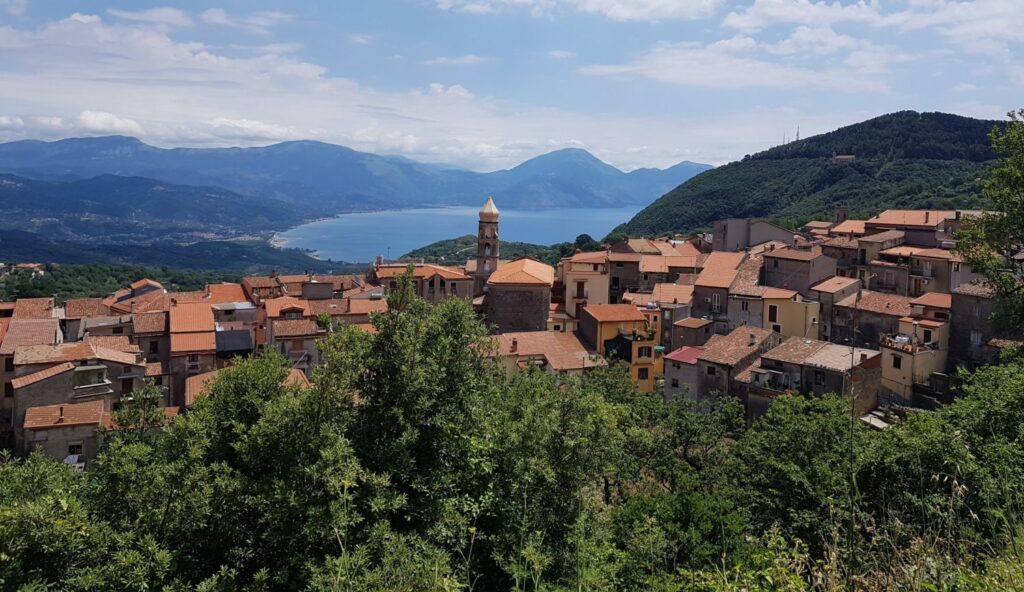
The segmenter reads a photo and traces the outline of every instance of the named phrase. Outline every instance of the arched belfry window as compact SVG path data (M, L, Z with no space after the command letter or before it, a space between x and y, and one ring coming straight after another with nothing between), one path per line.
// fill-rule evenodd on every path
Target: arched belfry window
M491 256L491 247L489 243L484 245L484 256L487 257Z
M490 272L490 263L489 261L485 261L483 266L484 272Z

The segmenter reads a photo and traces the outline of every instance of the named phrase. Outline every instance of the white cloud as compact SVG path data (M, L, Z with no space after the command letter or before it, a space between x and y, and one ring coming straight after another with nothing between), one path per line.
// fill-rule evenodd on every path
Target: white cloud
M789 37L767 48L770 53L785 54L810 53L817 54L833 54L842 50L856 49L861 44L858 40L850 36L835 33L831 27L818 27L798 26Z
M260 54L269 54L276 55L296 53L304 48L304 44L300 43L272 43L261 45L244 45L234 44L230 46L234 49L245 50Z
M373 42L374 39L373 36L365 34L354 34L349 37L350 42L357 45L367 45Z
M108 112L87 110L81 112L73 125L75 129L88 133L101 134L119 134L139 136L145 134L144 129L137 122Z
M581 71L586 74L601 76L640 76L674 85L723 89L759 88L793 88L826 89L846 92L869 91L885 91L885 85L875 80L850 76L850 72L840 69L813 69L763 59L756 56L757 42L750 37L739 36L705 45L693 43L660 44L632 62L622 64L586 66Z
M12 16L21 16L25 14L27 10L28 0L0 0L0 9Z
M974 84L970 83L959 83L955 85L950 89L957 93L973 92L978 90L978 86Z
M556 5L556 0L435 0L436 6L441 9L472 14L492 14L508 9L525 9L536 15L546 14Z
M422 62L426 65L475 65L493 61L493 58L480 56L473 54L467 54L462 56L452 57L440 57L429 59Z
M246 16L239 16L231 15L221 8L212 8L206 10L199 15L200 20L207 24L224 26L243 29L260 34L268 34L272 28L291 21L295 18L290 14L274 11L264 11L256 12Z
M880 19L876 0L868 2L862 0L854 3L844 3L838 0L832 2L807 0L754 0L753 4L738 11L734 11L727 15L723 21L724 26L750 32L757 31L777 24L800 24L812 27L830 26L838 23L851 22L873 23Z
M572 0L578 10L586 13L599 14L616 21L645 21L649 22L665 20L688 19L694 19L712 16L723 0Z
M191 17L180 9L169 7L156 7L148 9L136 11L132 11L117 9L108 9L107 12L111 15L121 19L162 25L174 27L191 27L194 23Z
M577 54L575 52L567 50L552 50L547 53L552 58L562 60L574 58Z
M447 86L440 83L431 83L428 88L428 94L432 96L442 96L463 99L470 99L474 98L474 95L464 87L458 84L445 87Z

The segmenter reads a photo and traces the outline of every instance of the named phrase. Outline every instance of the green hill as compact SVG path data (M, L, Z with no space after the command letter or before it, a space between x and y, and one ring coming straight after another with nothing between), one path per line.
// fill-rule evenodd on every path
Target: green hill
M980 192L979 178L995 156L986 135L1002 122L981 120L947 114L905 111L887 115L773 148L700 174L667 193L614 231L638 236L687 231L709 227L714 220L731 217L764 217L793 227L813 218L830 217L836 206L848 206L853 216L865 216L886 208L967 208L977 206ZM853 162L834 161L834 155L855 155Z
M477 245L476 235L465 235L457 238L443 240L418 248L403 255L401 259L422 259L427 262L448 265L462 265L475 256ZM501 258L509 260L524 256L528 256L555 265L559 259L572 253L576 247L571 243L560 243L550 246L514 241L502 241L500 247Z

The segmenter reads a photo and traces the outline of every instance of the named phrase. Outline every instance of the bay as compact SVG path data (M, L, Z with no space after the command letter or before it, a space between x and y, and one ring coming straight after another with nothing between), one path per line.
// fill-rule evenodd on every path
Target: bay
M389 258L395 258L412 250L437 241L477 233L478 207L452 207L448 208L428 208L348 214L299 226L279 234L276 239L289 247L313 250L322 258L350 262L369 262L379 255ZM640 210L641 205L622 208L576 208L537 210L501 210L499 232L502 240L548 245L559 242L572 242L578 235L586 233L599 240L616 226L627 221Z

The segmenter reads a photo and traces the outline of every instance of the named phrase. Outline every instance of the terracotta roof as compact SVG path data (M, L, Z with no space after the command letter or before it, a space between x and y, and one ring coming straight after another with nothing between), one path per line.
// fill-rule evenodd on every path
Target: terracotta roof
M554 270L551 266L530 258L521 258L509 262L499 267L491 274L487 282L488 285L518 285L551 286L554 282Z
M854 250L858 248L858 243L856 238L849 238L845 236L838 236L830 239L822 243L822 246L827 247L845 249Z
M705 263L705 268L696 279L694 285L699 287L720 288L729 288L737 278L738 274L737 270L731 268L710 266Z
M212 329L211 331L186 333L172 333L170 337L171 353L191 353L216 352L216 338L215 333Z
M200 302L198 303L180 303L170 309L169 316L171 333L181 333L211 331L215 330L215 321L211 306L207 303Z
M237 283L226 283L212 284L207 286L208 297L207 300L212 304L217 303L240 302L249 302L241 285Z
M626 291L622 296L621 302L631 304L637 306L645 306L650 302L655 302L653 294L649 293L635 293Z
M316 322L310 319L289 319L285 320L275 320L272 322L274 338L286 338L293 337L314 336L327 332L318 326Z
M163 333L167 331L167 319L168 313L160 311L156 312L138 313L132 315L132 319L133 333L138 334Z
M1012 347L1019 347L1024 346L1024 341L1015 339L997 338L992 338L987 343L988 346L1000 349Z
M140 353L139 345L131 343L127 335L87 335L84 341L91 344L127 353Z
M179 304L190 303L201 303L206 301L206 297L207 295L205 291L188 291L186 292L175 292L167 293L166 296L172 306L175 302Z
M167 375L169 372L165 363L161 362L148 362L145 367L145 377L151 377Z
M861 358L870 359L880 355L880 351L856 347L853 348L837 344L828 343L805 360L805 365L843 372L848 371L852 368L862 363Z
M333 291L340 292L356 285L361 282L354 275L315 275L313 279L317 282L326 283L331 283Z
M679 242L674 245L675 250L680 256L697 258L704 254L699 249L688 241Z
M876 233L869 235L863 236L858 239L861 242L884 242L892 240L902 240L906 237L904 231L900 230L888 230Z
M414 264L413 278L423 279L438 276L446 280L470 280L472 278L458 268L441 266L432 264ZM408 268L408 264L388 264L375 267L375 273L378 278L385 279L396 277L405 272Z
M925 250L925 248L906 245L902 245L900 246L894 247L880 251L879 254L900 257L909 257Z
M761 358L786 363L801 364L805 363L807 359L824 347L828 345L828 342L798 337L789 337L785 342L763 354Z
M772 287L766 287L762 293L762 298L767 299L791 299L798 294L796 291L780 288Z
M693 286L668 283L659 283L654 286L652 297L655 302L687 304L692 301L693 293Z
M678 349L664 356L665 361L666 360L683 363L692 365L696 363L700 355L704 352L705 348L700 346L683 346Z
M842 234L846 234L861 235L865 233L865 225L866 221L862 220L858 220L848 219L838 224L830 229L830 232L835 235Z
M911 314L911 298L899 295L862 290L858 300L858 294L852 294L837 303L836 306L901 317Z
M928 307L949 309L952 305L952 296L950 293L936 292L930 292L911 300L911 305L919 305Z
M588 313L599 322L642 322L646 319L633 304L593 304L585 307L584 311Z
M643 273L668 273L668 264L667 257L660 255L651 255L643 254L639 263L639 270Z
M158 311L166 311L169 307L171 303L171 296L165 292L160 290L156 290L126 300L116 301L118 292L112 297L104 298L104 303L108 304L112 310L121 313L136 313Z
M279 283L276 278L265 276L248 276L242 279L242 285L252 288L274 288L279 286Z
M594 358L575 334L547 331L535 331L533 332L512 332L498 335L498 354L504 356L543 356L554 370L561 371L576 370L592 367L604 363ZM512 351L513 339L516 344L516 352Z
M639 253L629 252L613 252L608 253L608 260L611 262L618 262L622 263L629 262L639 262L643 256Z
M185 384L185 406L191 406L197 398L208 394L208 385L225 369L220 369L188 377ZM311 383L302 371L297 369L290 369L282 384L288 386L292 385L307 388L311 387Z
M9 355L14 354L17 348L32 345L53 344L57 342L59 330L59 321L55 319L11 319L5 336L0 348L0 354Z
M349 300L345 299L325 299L323 300L311 300L307 301L309 316L316 317L323 314L331 316L346 314L349 310Z
M884 211L868 220L867 223L871 224L888 225L911 226L932 227L940 225L943 220L953 217L956 211L938 210L907 210L891 209Z
M84 298L80 299L70 299L66 301L64 306L66 319L79 319L92 316L109 316L111 313L110 307L104 303L103 298Z
M268 318L277 318L283 316L285 311L300 311L304 317L310 314L308 301L307 300L289 296L283 296L266 300L263 303Z
M10 324L12 320L10 317L0 317L0 343L2 343L7 333Z
M104 415L103 401L98 400L79 403L70 403L32 407L26 408L23 427L29 430L38 430L89 425L100 425Z
M349 313L354 315L359 314L367 314L375 312L387 312L387 300L359 299L354 299L349 301Z
M16 300L13 312L13 318L20 319L45 319L53 317L53 310L54 302L53 298L20 298Z
M705 351L698 356L700 360L728 366L734 366L747 356L760 350L762 344L773 336L772 331L752 326L740 326L727 335L721 336L717 339L708 341L705 345ZM753 345L749 344L753 340Z
M29 345L18 347L14 355L14 365L29 365L50 363L71 362L94 359L115 362L121 364L132 365L139 364L135 355L93 342L86 341L68 342L52 345Z
M939 248L920 249L914 256L920 258L947 260L959 262L963 261L962 257L948 250Z
M810 289L815 291L827 293L834 293L845 289L859 282L856 278L852 278L841 276L833 276L811 287Z
M759 297L763 294L765 287L758 284L763 260L760 254L749 256L740 266L736 278L729 290L730 295L742 296Z
M137 290L144 287L153 287L159 289L163 289L162 284L154 280L148 278L144 278L134 282L129 286L133 290Z
M372 334L376 334L380 331L371 323L355 323L350 325L352 326Z
M816 229L828 229L834 226L834 222L826 221L812 220L804 224L801 228Z
M914 323L928 327L932 327L935 328L940 327L946 324L946 322L928 318L907 316L900 319L901 322Z
M579 252L574 254L568 258L570 261L580 263L604 263L608 261L608 251L598 251L596 252Z
M693 317L687 317L675 322L674 326L689 328L700 328L705 326L711 324L712 320Z
M36 372L11 379L11 384L14 389L20 389L35 383L54 377L71 370L76 366L70 362L64 362Z
M762 256L766 258L774 258L801 261L811 261L822 255L820 249L804 250L799 250L787 247L762 252Z
M748 254L741 252L714 251L708 255L703 264L704 269L713 268L730 269L734 270L738 268L746 258Z
M990 298L994 297L995 291L987 281L983 280L972 280L971 282L965 283L958 286L951 291L956 294Z
M662 252L651 240L643 238L632 238L626 240L626 245L633 253L654 254L659 254Z

